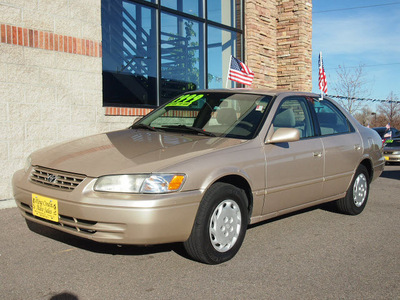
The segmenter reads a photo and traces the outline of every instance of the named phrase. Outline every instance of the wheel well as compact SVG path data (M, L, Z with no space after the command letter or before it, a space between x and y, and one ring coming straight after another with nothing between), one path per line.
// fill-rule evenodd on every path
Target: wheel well
M371 182L373 178L373 169L371 161L369 159L365 159L359 164L365 166L368 172L369 177L369 181Z
M240 176L236 175L230 175L221 178L216 181L217 182L222 182L230 184L235 186L243 190L244 190L248 200L248 210L249 214L248 215L250 220L251 215L253 207L253 200L251 188L249 184L246 179Z

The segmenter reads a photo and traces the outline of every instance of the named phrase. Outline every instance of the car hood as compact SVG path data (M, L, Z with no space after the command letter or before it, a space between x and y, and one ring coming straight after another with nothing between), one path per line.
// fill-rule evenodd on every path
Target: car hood
M171 166L192 158L225 148L234 146L244 142L243 140L192 135L186 135L171 133L126 129L92 136L38 150L31 155L32 164L53 169L82 174L92 177L110 174L145 173L162 171Z

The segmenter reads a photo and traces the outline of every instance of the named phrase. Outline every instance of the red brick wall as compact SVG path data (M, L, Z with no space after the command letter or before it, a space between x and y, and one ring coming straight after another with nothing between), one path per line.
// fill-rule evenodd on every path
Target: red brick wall
M69 36L56 34L52 32L26 28L3 24L0 24L0 42L9 44L41 49L68 53L96 57L102 57L102 47L101 42Z
M105 110L105 115L108 116L143 116L151 112L152 110L153 109L137 108L133 108L115 107L106 107Z

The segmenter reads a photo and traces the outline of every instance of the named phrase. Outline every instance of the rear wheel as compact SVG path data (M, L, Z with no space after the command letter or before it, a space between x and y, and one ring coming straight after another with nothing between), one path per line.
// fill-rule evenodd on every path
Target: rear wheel
M345 197L336 201L336 204L338 211L345 214L354 215L360 214L364 209L366 205L368 199L369 191L369 175L367 170L365 166L360 165L357 170L354 177L352 182L347 192Z
M190 237L184 244L187 253L194 259L201 262L209 264L218 264L229 260L235 256L243 242L248 223L248 211L247 198L244 191L230 184L218 182L211 186L204 196L200 204L194 225Z

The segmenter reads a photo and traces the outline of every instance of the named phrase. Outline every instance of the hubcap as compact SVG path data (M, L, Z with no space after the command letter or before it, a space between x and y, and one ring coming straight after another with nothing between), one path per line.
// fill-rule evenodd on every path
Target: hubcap
M221 252L225 252L232 248L236 242L238 238L240 232L241 226L241 214L240 209L238 205L235 201L231 200L225 200L219 204L214 211L211 217L209 228L210 240L213 246L217 251Z
M359 174L354 183L353 188L353 196L354 204L358 207L362 206L366 198L368 186L367 184L367 180L365 175L361 173L362 174Z

